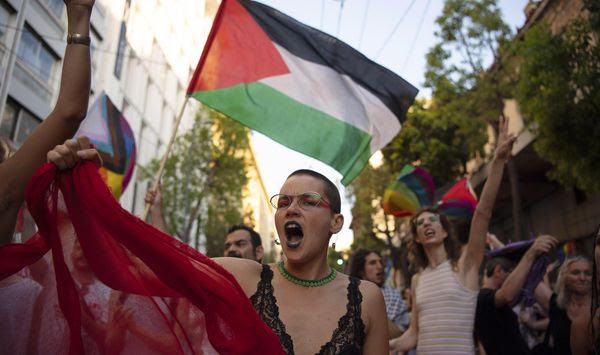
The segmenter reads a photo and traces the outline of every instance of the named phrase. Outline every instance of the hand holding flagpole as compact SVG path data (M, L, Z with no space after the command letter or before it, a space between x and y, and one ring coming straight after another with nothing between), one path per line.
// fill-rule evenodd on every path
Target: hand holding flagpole
M159 187L160 183L169 154L171 150L181 121L188 101L190 97L186 97L180 111L172 131L171 137L167 146L166 150L162 159L158 170L155 176L151 189L155 191ZM146 203L145 206L144 212L142 216L142 220L146 221L151 207L151 203Z

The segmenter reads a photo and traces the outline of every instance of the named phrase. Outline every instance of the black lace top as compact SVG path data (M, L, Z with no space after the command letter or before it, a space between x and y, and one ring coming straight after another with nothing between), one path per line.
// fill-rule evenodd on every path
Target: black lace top
M359 290L360 279L350 277L350 281L348 287L348 295L347 312L338 320L338 326L333 333L331 340L321 347L319 354L362 354L362 349L365 337L364 326L361 317L361 308L362 296ZM263 265L261 276L256 292L250 299L250 300L262 319L278 336L285 351L289 355L295 354L292 340L285 330L285 326L279 317L279 310L275 299L271 282L273 277L273 272L268 265Z

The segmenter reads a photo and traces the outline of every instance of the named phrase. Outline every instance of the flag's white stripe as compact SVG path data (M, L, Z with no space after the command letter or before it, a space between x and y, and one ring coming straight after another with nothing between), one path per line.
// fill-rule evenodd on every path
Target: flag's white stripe
M383 147L393 139L399 131L401 127L397 117L389 110L381 100L346 75L342 75L328 67L305 60L292 54L282 47L275 44L290 70L289 74L275 76L260 80L264 84L268 85L299 102L337 118L366 132L372 136L370 147L373 153Z

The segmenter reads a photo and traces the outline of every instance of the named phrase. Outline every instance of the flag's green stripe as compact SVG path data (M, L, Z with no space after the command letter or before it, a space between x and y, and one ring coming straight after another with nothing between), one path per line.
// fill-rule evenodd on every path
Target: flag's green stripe
M371 136L365 132L336 118L298 102L265 84L256 82L213 91L198 91L191 94L194 98L242 123L247 126L266 135L283 145L319 160L331 166L344 176L342 182L345 186L358 175L371 156L370 147Z

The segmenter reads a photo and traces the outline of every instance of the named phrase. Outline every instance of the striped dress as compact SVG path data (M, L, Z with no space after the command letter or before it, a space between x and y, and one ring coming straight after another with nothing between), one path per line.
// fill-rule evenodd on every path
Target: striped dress
M445 261L434 269L428 268L421 272L416 290L416 305L418 312L418 333L417 354L474 354L473 327L477 296L477 292L469 290L461 284L453 271L449 261Z

